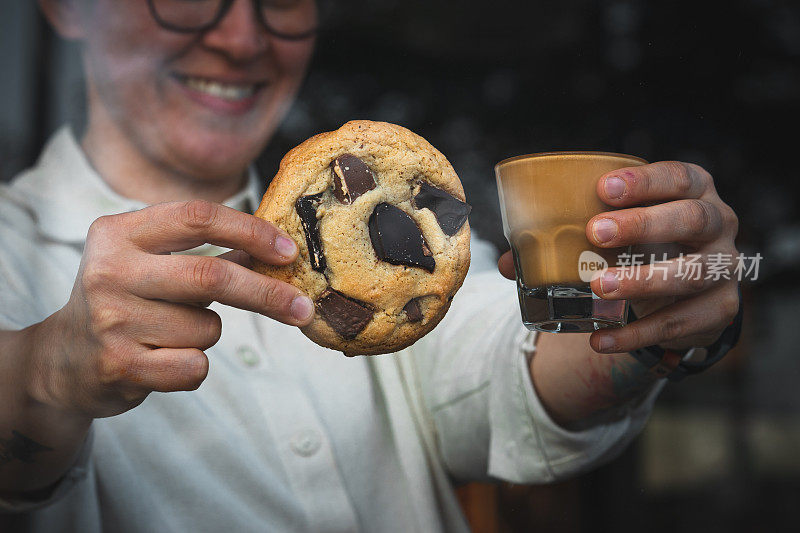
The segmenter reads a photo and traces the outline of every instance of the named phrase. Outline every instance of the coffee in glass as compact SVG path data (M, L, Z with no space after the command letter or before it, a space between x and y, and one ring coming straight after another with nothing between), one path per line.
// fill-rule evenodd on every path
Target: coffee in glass
M608 266L617 266L620 256L627 248L602 249L591 244L585 234L587 222L597 214L615 209L601 202L596 191L598 181L604 174L621 168L647 164L644 160L633 156L602 152L549 152L514 157L500 162L495 167L505 235L511 246L513 256L523 323L530 329L553 332L590 332L605 327L625 326L628 302L621 300L602 300L591 291L589 281Z

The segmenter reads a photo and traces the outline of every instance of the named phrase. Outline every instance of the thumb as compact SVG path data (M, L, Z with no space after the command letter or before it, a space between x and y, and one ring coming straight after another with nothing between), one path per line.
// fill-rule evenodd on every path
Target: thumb
M500 256L498 263L498 269L503 276L509 279L515 279L515 275L513 263L513 258L510 250Z

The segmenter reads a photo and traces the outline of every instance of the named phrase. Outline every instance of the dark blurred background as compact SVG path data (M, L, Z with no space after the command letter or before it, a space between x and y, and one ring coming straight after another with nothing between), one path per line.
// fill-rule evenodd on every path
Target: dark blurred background
M323 1L324 27L307 81L285 124L257 164L265 177L273 175L282 154L307 137L358 118L392 121L420 133L448 157L461 177L474 208L472 227L502 250L508 249L501 228L492 165L508 156L539 151L576 149L627 152L654 161L671 159L699 163L713 174L721 196L740 216L739 250L763 255L758 280L745 282L746 327L739 347L707 374L666 388L643 435L615 462L581 478L545 487L469 485L460 494L475 531L708 531L800 531L800 326L800 215L798 211L797 128L800 117L800 2L748 0L726 2L595 0L456 2L383 0ZM45 140L61 123L70 122L80 131L84 109L82 75L77 47L58 40L41 19L33 2L13 1L0 5L0 178L7 180L34 161Z

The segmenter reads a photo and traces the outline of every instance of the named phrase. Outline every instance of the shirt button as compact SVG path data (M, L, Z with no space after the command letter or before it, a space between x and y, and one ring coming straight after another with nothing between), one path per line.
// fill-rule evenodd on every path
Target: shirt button
M292 438L291 445L292 450L298 455L304 457L308 457L316 453L319 449L321 445L321 438L320 433L314 430L308 429L299 432Z
M258 353L252 348L248 346L239 346L236 350L236 354L237 356L243 364L249 367L253 367L257 365L260 361L260 357Z

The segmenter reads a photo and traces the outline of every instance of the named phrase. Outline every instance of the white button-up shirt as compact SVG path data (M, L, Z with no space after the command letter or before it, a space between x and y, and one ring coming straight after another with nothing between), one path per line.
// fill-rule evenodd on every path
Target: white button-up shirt
M623 407L617 420L579 432L566 431L551 421L532 387L526 358L532 354L535 336L521 325L514 284L497 274L491 245L473 238L471 269L447 316L434 331L409 348L393 355L348 358L310 342L299 330L257 314L214 303L210 307L222 317L223 329L219 343L206 351L211 362L208 377L196 392L152 393L141 405L119 416L95 420L79 458L46 502L0 501L0 522L0 530L152 532L373 531L460 531L468 529L452 491L451 480L492 479L540 483L575 474L617 454L642 428L656 394ZM70 130L64 128L49 142L37 165L0 190L0 329L19 329L42 320L66 304L77 272L88 227L97 217L146 207L113 192L89 164ZM252 174L248 187L225 204L242 209L259 204L259 182ZM216 254L222 251L206 244L192 253Z

